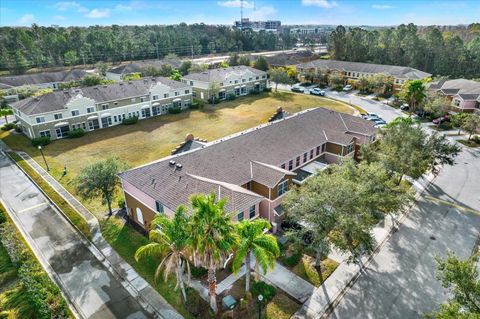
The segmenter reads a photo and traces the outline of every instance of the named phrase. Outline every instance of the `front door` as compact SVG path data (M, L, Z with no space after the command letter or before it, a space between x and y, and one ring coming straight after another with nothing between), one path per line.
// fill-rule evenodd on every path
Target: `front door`
M112 125L111 117L109 116L107 117L105 117L101 119L102 121L102 128L104 128L108 127Z
M68 125L64 126L56 128L56 134L57 138L61 138L66 137L66 136L70 129Z
M99 123L98 119L93 119L88 122L89 130L94 130L99 128Z

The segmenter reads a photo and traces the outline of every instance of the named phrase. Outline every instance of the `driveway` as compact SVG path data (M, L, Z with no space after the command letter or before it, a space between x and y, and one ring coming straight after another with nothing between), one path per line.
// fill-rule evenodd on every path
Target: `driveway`
M59 279L62 291L67 291L69 298L82 318L132 318L152 318L111 273L102 264L82 241L81 237L65 219L53 208L42 194L20 170L8 159L4 153L0 152L0 196L5 203L9 211L13 213L16 224L27 234L27 240L44 264L48 264Z
M386 243L368 266L366 273L362 274L352 287L348 289L343 297L330 315L330 318L348 319L353 318L422 318L423 314L434 310L448 298L447 293L435 278L436 264L434 256L444 256L449 249L464 258L470 255L479 236L480 220L480 150L464 149L459 156L455 166L446 166L420 199L399 229Z

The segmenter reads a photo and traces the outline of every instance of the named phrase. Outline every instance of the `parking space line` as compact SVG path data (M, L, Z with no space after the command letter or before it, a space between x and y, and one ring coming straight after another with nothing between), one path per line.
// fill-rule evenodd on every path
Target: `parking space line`
M37 208L47 204L48 203L43 202L45 203L41 203L27 208L19 211L19 213L21 213Z
M425 196L426 199L444 204L445 205L451 206L456 208L460 210L466 211L477 215L480 216L480 211L475 210L461 205L455 204L455 203L444 200L439 199L431 196Z

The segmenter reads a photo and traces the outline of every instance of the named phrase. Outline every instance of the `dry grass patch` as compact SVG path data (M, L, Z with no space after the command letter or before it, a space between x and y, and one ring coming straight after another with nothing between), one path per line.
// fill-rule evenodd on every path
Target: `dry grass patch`
M191 133L198 137L204 138L210 141L241 131L266 122L279 106L283 107L287 112L296 112L315 107L323 107L346 113L353 114L354 110L346 104L326 98L282 92L276 93L271 92L258 95L247 96L231 101L226 101L214 106L207 105L203 110L192 110L177 114L165 115L140 121L134 125L120 125L105 129L87 133L84 137L76 139L66 139L55 141L44 147L44 153L50 167L50 174L62 183L65 188L73 194L76 194L73 181L82 167L89 163L102 159L107 155L117 156L133 167L153 161L170 154L171 150L184 140L186 134ZM39 151L30 144L30 140L23 135L1 131L0 138L13 149L25 151L41 165L46 167ZM83 201L87 208L98 216L102 215L106 210L99 200L95 199L91 201ZM61 179L64 165L67 165L68 175Z

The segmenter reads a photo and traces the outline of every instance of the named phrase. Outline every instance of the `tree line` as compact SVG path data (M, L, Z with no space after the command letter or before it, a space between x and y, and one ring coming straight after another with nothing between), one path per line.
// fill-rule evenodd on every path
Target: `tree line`
M264 32L254 32L250 30L236 30L226 26L219 26L200 24L189 25L182 23L178 25L121 26L117 25L107 26L73 27L46 27L33 24L30 28L4 27L0 28L0 69L9 71L15 74L20 74L32 67L69 66L87 64L93 64L99 61L114 62L147 59L161 58L170 53L174 53L180 56L191 56L215 53L249 51L272 50L291 47L294 43L295 39L288 34L276 34Z
M480 78L480 23L475 23L468 26L465 30L451 29L441 31L441 29L433 26L419 29L415 24L401 25L395 28L390 28L367 30L357 27L347 29L340 25L329 36L329 50L332 59L393 65L408 66L419 69L437 76Z

